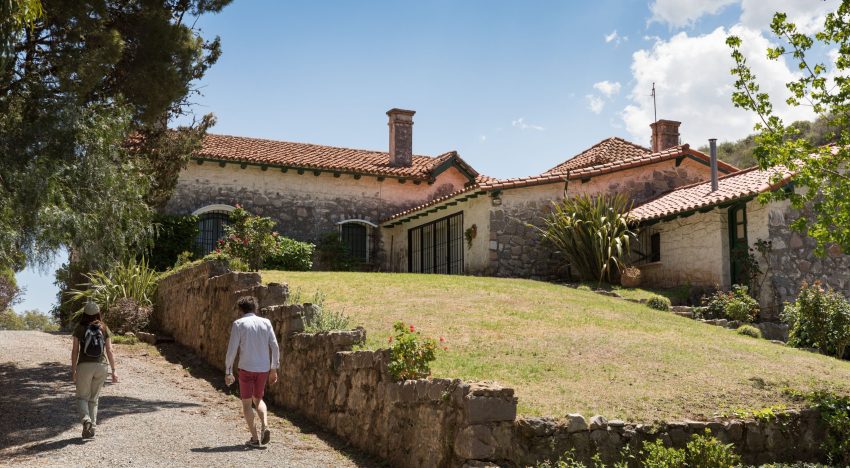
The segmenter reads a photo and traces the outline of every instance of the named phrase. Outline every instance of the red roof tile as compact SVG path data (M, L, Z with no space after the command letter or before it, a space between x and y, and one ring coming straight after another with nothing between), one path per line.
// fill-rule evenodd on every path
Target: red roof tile
M389 163L389 153L383 152L335 147L311 144L287 142L255 138L208 134L204 139L201 149L195 157L227 161L275 165L311 169L337 171L396 177L408 177L412 179L426 180L432 178L435 169L452 158L468 172L473 179L480 175L459 157L456 152L448 152L436 157L422 156L413 156L412 167L392 167Z
M562 163L548 170L543 174L558 173L562 173L573 170L590 166L595 166L623 159L628 159L651 153L650 149L628 141L618 137L611 137L600 142L587 149Z
M684 156L689 156L709 162L709 156L692 149L687 144L678 146L656 153L638 155L628 158L570 171L566 173L546 173L538 175L507 179L497 179L481 180L476 184L448 195L396 214L384 220L385 222L406 216L422 209L430 207L467 192L478 190L486 191L518 188L564 182L569 178L569 180L578 180L645 165L674 159ZM719 160L719 168L730 173L739 170L735 167Z
M793 175L791 171L783 167L761 170L755 167L718 178L718 190L711 191L711 181L684 186L657 197L633 209L630 214L635 221L649 221L699 209L706 208L732 201L752 196L774 189L787 183Z

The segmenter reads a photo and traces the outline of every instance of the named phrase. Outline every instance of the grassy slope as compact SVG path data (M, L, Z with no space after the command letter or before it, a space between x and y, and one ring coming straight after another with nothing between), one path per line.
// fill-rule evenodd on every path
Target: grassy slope
M827 388L850 394L850 363L738 335L732 331L649 309L642 305L546 283L527 280L435 275L302 272L264 272L264 281L288 283L293 291L300 289L305 301L319 288L326 296L325 306L341 310L367 329L370 347L384 346L394 320L414 323L422 333L445 336L451 348L440 355L434 366L434 376L494 381L516 388L520 414L559 416L572 412L645 422L707 416L742 409L758 409L779 404L794 406L781 395L784 387L799 389Z

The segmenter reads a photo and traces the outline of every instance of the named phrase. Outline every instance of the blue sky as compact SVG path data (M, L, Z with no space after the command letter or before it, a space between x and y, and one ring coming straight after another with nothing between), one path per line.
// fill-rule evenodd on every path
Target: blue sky
M708 0L496 1L492 0L368 1L281 1L236 0L220 14L198 19L205 36L221 36L223 56L198 85L202 95L192 97L196 114L214 113L219 120L212 132L385 151L388 141L385 111L393 107L415 109L414 153L433 156L454 149L481 173L501 178L538 174L607 137L619 136L648 146L652 107L649 93L653 81L658 91L658 117L682 121L682 140L701 147L710 136L729 141L751 133L753 117L731 106L730 54L723 42L730 31L741 36L755 72L771 80L763 87L776 96L794 72L783 63L771 63L762 58L771 37L766 29L773 11L783 8L806 29L816 24L824 12L837 6L837 0ZM28 270L18 275L18 282L27 288L26 301L15 308L49 310L56 294L50 268L42 274ZM779 107L791 119L811 117L807 112Z

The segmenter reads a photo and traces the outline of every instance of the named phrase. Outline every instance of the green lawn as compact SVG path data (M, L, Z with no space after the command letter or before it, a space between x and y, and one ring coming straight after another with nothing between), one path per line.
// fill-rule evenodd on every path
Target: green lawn
M516 388L520 414L558 416L573 412L641 422L705 417L741 410L753 410L781 404L794 407L781 392L786 387L802 390L827 389L850 395L850 363L742 336L732 331L649 309L642 305L571 288L529 280L435 275L309 272L263 272L264 281L288 283L292 291L300 290L302 300L309 300L318 289L325 295L325 306L351 315L353 323L366 327L369 347L385 346L394 320L412 323L425 334L447 338L450 351L441 353L433 366L434 376L493 381Z

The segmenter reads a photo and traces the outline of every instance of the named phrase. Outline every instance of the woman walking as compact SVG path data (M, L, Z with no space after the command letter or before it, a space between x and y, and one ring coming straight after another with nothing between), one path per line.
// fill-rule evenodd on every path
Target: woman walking
M98 400L100 391L111 369L112 383L118 383L118 377L115 371L115 363L111 344L110 331L102 321L99 308L95 303L87 303L84 308L83 313L73 333L72 360L72 380L76 385L76 397L83 427L82 438L94 438L97 420ZM109 367L105 364L108 357Z

